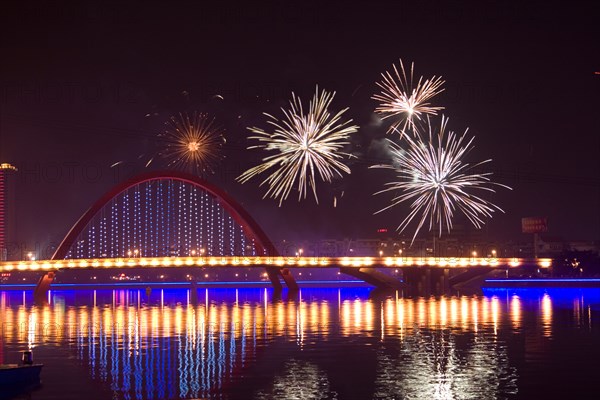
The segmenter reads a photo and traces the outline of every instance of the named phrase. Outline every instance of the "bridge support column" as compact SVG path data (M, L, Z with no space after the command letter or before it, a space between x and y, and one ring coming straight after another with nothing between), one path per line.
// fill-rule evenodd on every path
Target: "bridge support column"
M279 278L280 270L281 269L277 268L270 267L265 269L268 277L272 284L273 288L277 291L281 291L282 289L282 285Z
M340 267L340 272L344 273L362 280L378 288L387 289L399 289L405 285L393 277L377 270L376 268L366 268L344 267Z
M451 286L450 281L450 270L446 268L428 267L411 267L403 269L403 279L405 284L407 284L412 294L417 295L427 295L431 293L436 293L440 294L448 292Z
M427 294L431 291L430 284L430 268L413 267L409 267L402 270L403 274L403 280L413 294Z
M484 280L487 274L492 271L493 267L471 267L463 272L453 276L449 279L449 283L452 288L456 289L480 287Z
M38 282L34 291L34 298L36 302L41 300L45 300L46 296L55 277L55 271L49 271L42 276Z
M271 267L267 267L266 270L268 276L273 286L276 291L281 291L283 287L281 281L282 278L289 290L295 291L299 288L295 279L290 270L286 268Z
M430 282L431 288L434 293L446 293L450 289L449 278L450 272L448 268L437 268L435 269L431 269L430 276Z
M299 288L297 283L294 277L289 269L285 268L281 269L280 268L280 273L286 285L290 291L297 291Z

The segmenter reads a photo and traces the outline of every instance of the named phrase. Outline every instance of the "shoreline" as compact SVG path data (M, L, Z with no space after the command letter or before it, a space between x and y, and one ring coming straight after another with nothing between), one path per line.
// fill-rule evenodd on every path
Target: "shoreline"
M600 288L600 278L520 278L498 278L494 279L486 279L481 287L484 288L543 288L547 287L560 288Z
M190 282L131 282L78 284L80 283L53 283L50 290L82 290L105 289L144 289L148 287L152 288L187 289L194 287L198 289L217 288L272 288L271 282L267 281L218 282L198 282L194 285ZM318 280L312 281L298 281L296 282L306 288L311 287L372 287L368 283L358 280L342 280L338 281ZM0 284L0 291L17 290L33 290L37 284Z
M191 282L126 282L104 283L56 283L52 285L52 290L75 290L114 289L144 289L148 287L152 288L187 289L194 287L198 289L217 288L272 288L271 283L267 281L221 282L196 282L194 286ZM546 287L561 288L600 288L600 278L489 278L482 283L481 288L542 288ZM324 288L331 287L374 287L363 281L357 280L315 280L311 281L297 281L302 287L307 288L320 287ZM16 284L0 284L0 291L21 290L33 290L37 284Z

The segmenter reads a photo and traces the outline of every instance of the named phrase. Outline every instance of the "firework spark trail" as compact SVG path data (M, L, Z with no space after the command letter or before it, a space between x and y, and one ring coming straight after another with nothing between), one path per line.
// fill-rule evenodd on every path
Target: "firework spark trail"
M221 158L220 150L225 141L222 130L214 125L214 119L210 119L206 114L194 112L191 116L187 114L181 114L171 117L167 124L167 129L158 136L166 142L164 150L159 154L168 160L168 165L191 170L195 173L203 174L214 173L214 167Z
M413 77L414 63L411 64L410 75L406 73L402 60L399 61L400 70L393 64L394 75L388 71L381 74L383 79L377 83L382 92L371 97L381 103L375 110L384 119L391 117L400 117L389 127L388 132L399 132L401 137L407 129L411 129L416 136L417 128L415 120L420 121L422 116L429 115L437 115L437 112L445 108L432 106L429 101L444 90L442 86L445 82L440 76L425 80L420 77L415 87Z
M402 233L416 217L418 221L417 227L412 239L413 243L421 228L428 222L430 232L435 225L439 227L439 236L445 223L448 233L452 227L452 220L456 210L461 211L475 227L480 228L484 223L483 217L492 217L492 213L497 210L504 212L501 208L471 192L475 190L496 192L491 186L496 185L510 189L509 187L489 180L490 173L472 173L473 169L491 161L487 160L476 164L466 163L463 159L470 150L474 138L466 139L467 129L461 137L451 131L446 135L447 118L442 117L439 132L435 133L428 118L429 139L426 143L419 138L411 139L407 134L408 149L403 149L389 139L395 166L385 165L378 165L371 168L387 168L396 170L398 181L387 183L387 188L376 193L378 194L390 191L401 191L401 193L393 198L390 205L376 212L379 213L404 202L410 202L411 211L396 229Z
M259 185L268 184L268 189L263 197L279 198L279 206L286 199L295 185L299 192L298 200L306 197L308 184L312 189L313 194L318 204L316 188L316 172L323 181L330 182L336 176L343 177L342 172L350 175L350 169L340 159L351 154L342 152L343 147L349 144L349 135L357 131L359 126L351 125L352 120L341 121L342 116L349 108L344 109L333 115L327 110L336 94L324 91L319 92L318 86L306 114L304 112L300 98L292 94L289 110L281 109L285 116L280 120L272 115L265 113L268 118L268 124L275 128L272 134L260 128L247 128L256 135L249 138L257 140L261 143L247 148L261 148L275 153L263 158L263 163L246 171L237 178L242 184L268 170L274 169Z

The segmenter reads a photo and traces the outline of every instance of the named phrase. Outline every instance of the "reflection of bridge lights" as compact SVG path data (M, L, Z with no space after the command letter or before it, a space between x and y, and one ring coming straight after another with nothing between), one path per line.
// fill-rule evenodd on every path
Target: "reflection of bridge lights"
M143 381L141 398L154 398L158 393L144 382L162 382L162 386L179 388L169 377L169 370L179 371L191 398L209 397L210 390L217 390L235 366L253 361L256 349L263 337L281 337L294 343L300 337L309 338L308 343L317 335L338 335L337 324L339 320L341 336L360 336L379 328L387 335L399 338L410 350L391 364L377 365L378 376L388 379L378 390L392 397L411 393L410 382L415 383L417 370L423 397L433 392L438 378L445 385L452 381L451 390L462 390L475 384L463 382L465 374L488 374L507 364L505 358L494 361L506 348L501 341L496 342L498 322L502 325L514 318L517 299L512 298L507 305L496 297L461 297L416 299L406 298L387 299L381 306L366 299L334 301L271 302L261 296L267 302L238 302L236 291L236 303L216 302L194 305L173 305L166 301L163 305L135 306L129 297L136 291L115 291L113 307L68 307L65 311L55 307L48 307L37 313L36 340L57 343L71 341L76 344L77 356L88 360L92 373L111 384L111 351L119 364L114 366L114 378L120 382L126 380L133 385ZM28 331L19 327L27 327L32 309L27 307L10 308L1 303L0 313L7 324L6 337L22 336L18 339L26 344ZM547 335L552 318L552 303L548 294L539 300L538 317ZM476 340L470 341L463 353L455 353L455 339L464 332L474 332ZM45 335L41 335L41 326L75 326L77 330L61 339L59 329L50 328ZM174 364L157 362L163 351L175 352ZM135 370L145 363L150 356L149 370L138 376ZM458 369L452 362L469 362ZM449 363L440 365L438 355ZM96 331L85 328L89 327L102 327ZM482 382L482 377L472 376L478 382ZM250 355L250 359L244 359L244 352ZM396 376L409 377L400 381ZM402 365L411 367L401 371ZM493 367L479 370L484 365ZM461 319L461 302L464 314ZM179 332L180 338L173 337Z
M521 303L520 299L517 295L513 295L510 302L510 310L511 320L515 328L519 328L521 323Z
M542 318L543 332L544 336L549 337L551 336L552 309L552 302L550 296L546 293L543 297L541 303L541 314Z

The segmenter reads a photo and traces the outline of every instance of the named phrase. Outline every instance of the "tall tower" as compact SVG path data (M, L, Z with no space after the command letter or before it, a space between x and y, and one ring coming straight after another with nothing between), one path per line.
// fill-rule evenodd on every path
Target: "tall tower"
M7 183L7 176L12 172L18 170L13 165L6 163L2 163L0 166L0 261L6 261L8 250L6 244L6 229L9 218L7 204L8 200Z

